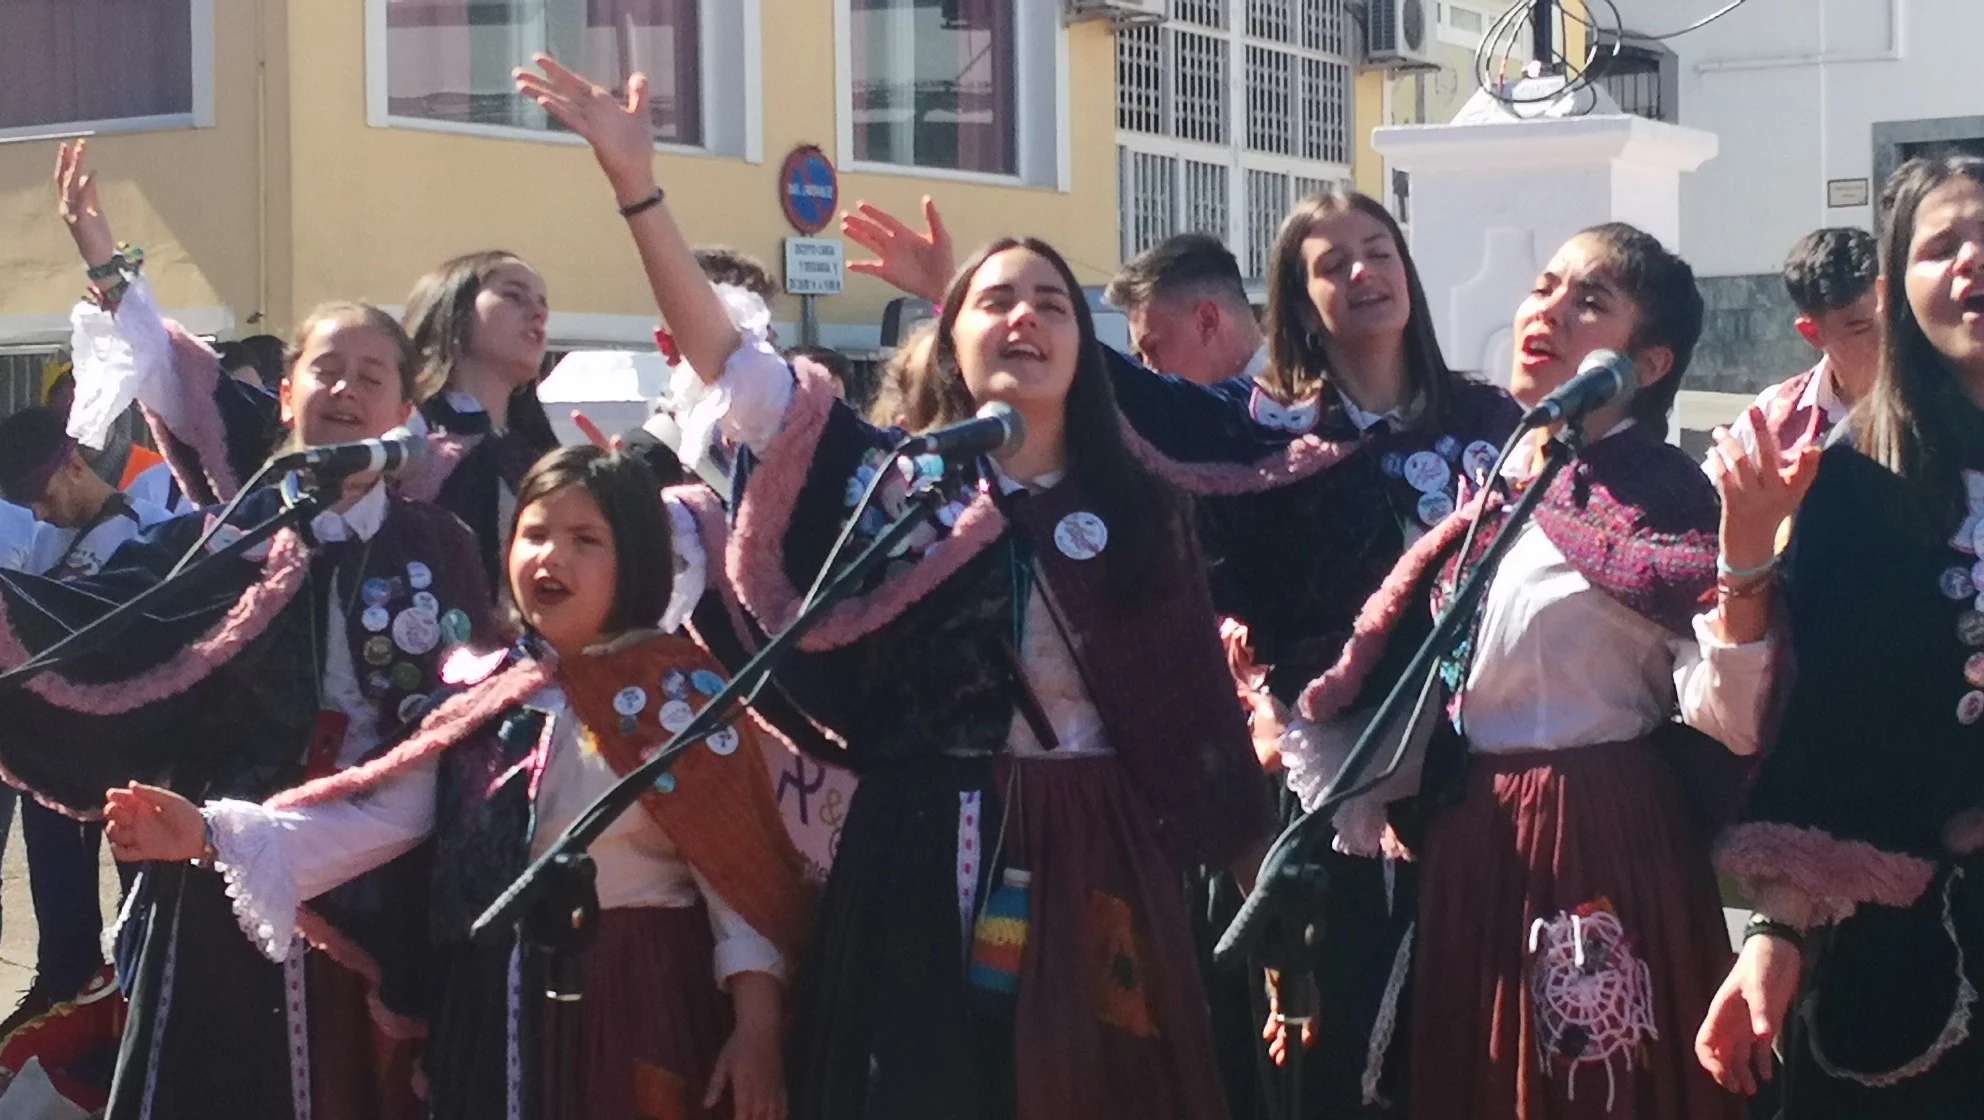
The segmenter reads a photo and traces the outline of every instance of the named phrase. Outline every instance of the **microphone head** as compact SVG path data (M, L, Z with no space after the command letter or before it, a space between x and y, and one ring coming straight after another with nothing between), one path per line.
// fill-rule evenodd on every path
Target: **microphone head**
M1616 388L1608 398L1607 404L1622 405L1629 403L1637 393L1639 386L1634 363L1629 357L1611 349L1599 349L1589 353L1579 365L1578 376L1608 374L1616 381Z
M982 406L975 415L979 418L997 421L1005 431L1005 437L998 451L1013 451L1019 449L1024 443L1026 436L1026 426L1022 415L1012 405L999 401L991 401Z
M428 451L428 442L425 436L413 432L405 426L400 426L383 433L378 439L386 447L387 469L392 470L405 468L418 462Z

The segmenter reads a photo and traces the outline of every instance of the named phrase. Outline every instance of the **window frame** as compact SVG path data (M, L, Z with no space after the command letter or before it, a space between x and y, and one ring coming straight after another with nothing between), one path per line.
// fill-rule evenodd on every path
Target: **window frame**
M1030 2L1015 5L1014 115L1015 172L1008 174L856 159L854 155L852 15L851 0L833 0L835 45L836 166L845 171L1004 186L1036 187L1066 193L1072 190L1071 160L1070 71L1068 32L1060 17L1058 4ZM1041 50L1050 39L1052 51Z
M655 151L675 155L741 159L751 163L763 163L762 0L698 0L698 70L702 144L656 141ZM367 122L370 127L583 147L587 143L576 134L503 125L438 120L394 114L389 110L390 70L387 0L365 0L365 47Z
M0 145L18 142L112 134L169 131L216 127L215 101L216 61L214 0L182 0L188 5L191 55L191 110L187 112L82 121L70 121L0 128Z

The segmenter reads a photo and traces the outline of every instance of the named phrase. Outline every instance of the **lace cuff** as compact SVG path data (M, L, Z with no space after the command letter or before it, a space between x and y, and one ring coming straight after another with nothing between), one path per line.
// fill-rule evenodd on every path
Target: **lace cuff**
M706 384L686 361L675 365L665 405L682 431L678 457L692 472L702 467L719 427L723 435L762 454L776 436L793 393L791 371L769 340L770 317L763 301L742 289L718 284L717 291L743 337L716 384Z
M1322 724L1296 720L1289 725L1280 742L1286 782L1307 812L1320 802L1363 729L1363 720ZM1382 836L1388 820L1384 801L1369 793L1340 806L1331 818L1335 833L1331 846L1340 853L1374 858L1383 854Z
M163 415L171 411L171 401L161 410L153 399L169 396L156 390L157 371L170 367L171 344L149 283L141 276L134 276L115 314L88 302L77 303L71 314L75 391L67 432L87 447L101 450L112 427L134 401L142 401ZM179 417L165 416L169 423Z
M663 502L669 516L675 568L670 598L658 626L665 632L675 632L690 618L707 587L708 561L694 513L677 497L664 493Z
M288 815L251 802L223 800L210 803L202 810L216 854L216 869L224 876L227 894L243 934L271 961L283 962L296 935L297 891L285 849L284 835L293 827Z

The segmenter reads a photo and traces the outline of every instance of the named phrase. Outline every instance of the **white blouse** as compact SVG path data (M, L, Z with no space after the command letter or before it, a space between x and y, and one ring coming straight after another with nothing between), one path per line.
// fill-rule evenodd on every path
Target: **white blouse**
M207 806L216 852L243 930L271 960L283 961L296 937L296 906L410 851L434 830L438 763L429 762L351 798L300 809L275 810L254 803L225 800ZM602 909L685 908L706 901L715 938L715 974L719 985L740 972L763 971L784 979L784 962L778 950L731 909L686 862L652 816L637 809L619 816L589 849L597 871L596 888ZM527 704L547 712L548 758L536 797L537 820L532 841L532 857L540 856L584 808L618 780L612 768L580 735L581 723L556 685L538 692Z

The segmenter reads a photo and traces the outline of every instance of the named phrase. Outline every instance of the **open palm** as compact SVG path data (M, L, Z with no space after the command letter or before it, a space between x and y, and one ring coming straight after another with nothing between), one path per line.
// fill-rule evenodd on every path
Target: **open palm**
M90 267L100 267L111 259L115 252L115 244L109 223L100 202L95 177L87 171L87 140L79 139L73 145L65 143L59 147L54 179L58 195L58 212L76 242L79 252Z
M541 73L519 68L513 75L519 92L545 109L553 118L587 141L623 203L635 202L652 190L654 143L649 105L649 80L638 71L629 77L624 103L604 87L569 70L548 55L539 54L532 59Z

